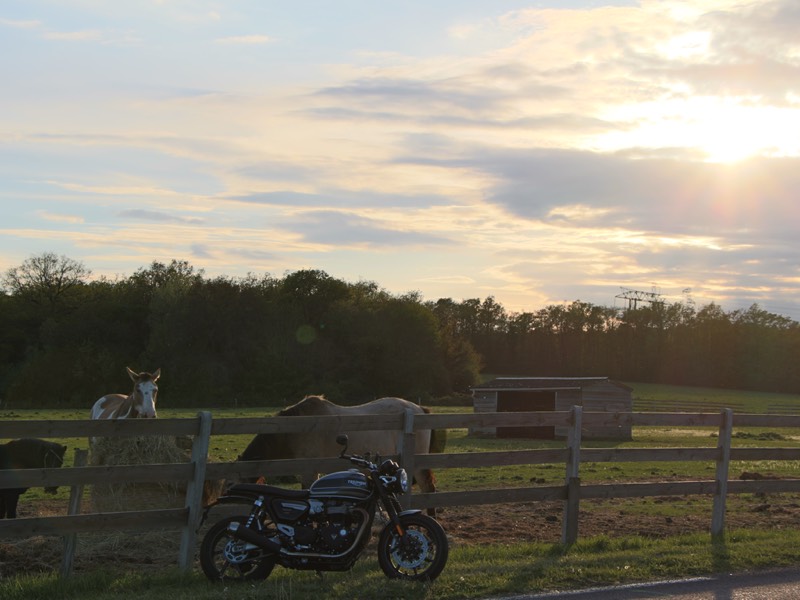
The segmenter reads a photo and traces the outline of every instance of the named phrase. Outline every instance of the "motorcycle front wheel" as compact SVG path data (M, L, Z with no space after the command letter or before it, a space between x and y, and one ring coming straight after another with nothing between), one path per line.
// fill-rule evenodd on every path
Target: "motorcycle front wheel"
M228 530L229 523L239 522L243 527L247 520L247 516L232 516L221 520L211 527L202 540L199 557L202 570L209 580L214 582L249 581L266 579L272 572L276 559L274 555L236 538Z
M443 570L447 561L449 548L446 534L440 524L432 517L419 513L400 516L400 521L404 532L402 536L389 522L380 535L377 548L379 564L387 577L419 581L433 581Z

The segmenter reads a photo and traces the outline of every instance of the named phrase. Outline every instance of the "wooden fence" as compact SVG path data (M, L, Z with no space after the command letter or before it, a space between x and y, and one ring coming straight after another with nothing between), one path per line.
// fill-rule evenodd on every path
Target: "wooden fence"
M406 506L419 508L544 501L563 501L562 542L569 545L577 540L579 504L582 499L647 497L673 495L710 495L713 499L711 534L723 535L727 495L763 492L800 492L800 479L730 481L729 461L800 460L800 448L731 448L732 427L800 428L800 416L772 415L734 415L730 408L715 413L584 413L579 406L567 412L537 412L403 415L337 417L276 417L243 419L213 419L209 412L200 412L196 419L173 419L114 421L0 421L0 437L62 438L161 435L194 437L190 461L182 464L114 466L78 466L60 469L33 469L0 471L0 487L71 486L70 508L77 506L83 486L98 483L187 481L185 507L131 512L79 514L0 521L0 538L48 535L65 536L64 573L70 572L75 535L84 532L115 531L140 531L170 529L182 532L178 563L185 570L192 565L196 543L196 535L202 516L202 488L205 480L234 479L264 474L289 475L315 470L326 472L348 467L338 458L217 463L206 462L211 435L270 433L319 433L333 435L362 430L399 430L403 432L399 461L407 469L422 468L441 469L560 463L566 465L563 485L415 494L406 498ZM563 448L474 453L413 454L415 431L422 429L457 429L508 426L566 426L570 432ZM716 427L719 433L716 447L639 449L635 448L581 448L582 427L619 426ZM716 463L714 480L654 483L580 484L580 468L582 463L635 462L702 461Z

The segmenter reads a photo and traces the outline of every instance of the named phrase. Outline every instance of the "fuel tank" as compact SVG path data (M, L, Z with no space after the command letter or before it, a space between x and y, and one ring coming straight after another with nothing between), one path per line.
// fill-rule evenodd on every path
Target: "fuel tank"
M368 479L363 473L354 469L353 470L343 471L328 474L315 481L309 488L311 498L331 497L344 498L356 500L363 500L369 497L371 493Z

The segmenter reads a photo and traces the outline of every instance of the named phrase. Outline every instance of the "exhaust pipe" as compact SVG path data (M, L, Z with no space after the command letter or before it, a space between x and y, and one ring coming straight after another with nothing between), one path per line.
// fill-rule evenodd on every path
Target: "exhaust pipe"
M243 526L237 522L231 522L228 527L228 531L236 538L252 544L262 549L276 554L281 552L282 546L278 543L264 536L253 530Z

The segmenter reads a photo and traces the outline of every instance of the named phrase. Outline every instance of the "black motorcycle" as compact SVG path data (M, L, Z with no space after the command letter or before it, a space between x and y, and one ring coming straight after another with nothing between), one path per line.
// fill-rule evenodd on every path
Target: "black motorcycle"
M416 510L403 511L397 496L410 491L407 472L393 461L347 454L347 435L339 435L336 442L344 446L340 456L360 468L328 474L315 481L307 490L292 490L263 484L233 484L217 503L247 503L252 505L249 515L227 517L214 524L203 538L200 550L200 563L203 571L211 581L262 580L269 576L276 564L292 569L323 571L345 571L351 568L369 541L376 512L385 524L379 535L377 547L378 561L384 573L391 578L432 581L442 572L448 557L448 540L442 527L435 519Z

